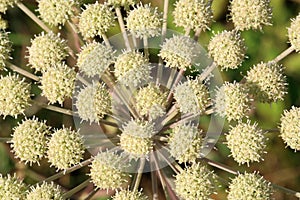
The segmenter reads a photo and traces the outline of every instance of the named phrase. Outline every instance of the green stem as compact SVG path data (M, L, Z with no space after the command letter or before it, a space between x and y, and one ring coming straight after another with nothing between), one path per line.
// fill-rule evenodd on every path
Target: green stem
M51 29L46 26L37 16L22 3L19 1L16 3L19 8L28 16L37 24L45 31L47 32L51 32Z
M9 142L13 139L11 138L6 138L2 137L4 138L0 138L0 142L8 143Z
M143 38L144 49L144 53L146 58L149 58L149 54L148 43L148 39L145 35Z
M87 179L87 180L80 184L74 188L63 194L63 199L65 199L70 198L70 197L78 192L90 184L90 179Z
M40 79L41 78L37 76L17 66L12 64L13 63L7 62L6 63L7 67L16 72L26 77L38 82Z
M199 37L201 33L201 29L197 29L197 30L194 36L194 40L197 41L198 41Z
M137 176L135 182L134 186L133 191L138 191L138 187L139 187L143 172L145 164L146 159L145 158L141 158L140 161L140 163Z
M90 200L100 189L101 188L97 188L95 189L89 193L87 197L84 198L84 200Z
M61 113L67 115L74 116L76 115L73 111L68 109L62 108L55 106L50 105L43 103L33 100L31 100L33 104L34 104L43 108L53 111Z

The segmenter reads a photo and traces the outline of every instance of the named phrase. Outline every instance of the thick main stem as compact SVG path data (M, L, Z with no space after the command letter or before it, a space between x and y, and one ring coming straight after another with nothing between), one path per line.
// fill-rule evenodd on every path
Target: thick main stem
M47 32L51 32L51 28L50 30L37 16L22 3L19 1L16 3L19 8L28 16L37 24L45 31Z

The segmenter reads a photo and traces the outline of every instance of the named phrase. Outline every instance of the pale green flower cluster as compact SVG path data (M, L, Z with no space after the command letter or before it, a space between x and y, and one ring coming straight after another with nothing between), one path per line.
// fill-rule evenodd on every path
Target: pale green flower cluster
M26 185L14 175L12 176L8 175L5 177L0 174L0 199L10 200L23 199L25 198Z
M48 183L47 182L43 182L42 184L35 186L37 187L33 187L29 188L32 189L28 192L26 196L26 200L64 200L63 193L60 186L56 185L52 182Z

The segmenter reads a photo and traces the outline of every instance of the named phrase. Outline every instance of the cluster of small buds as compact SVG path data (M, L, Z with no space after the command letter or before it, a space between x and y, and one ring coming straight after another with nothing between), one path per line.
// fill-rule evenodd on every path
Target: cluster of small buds
M200 50L197 48L198 46L196 42L190 38L186 36L178 35L179 36L175 35L171 38L166 40L163 44L160 51L159 56L166 62L166 66L168 67L177 68L185 70L190 67L195 63L196 59L199 55Z
M148 58L144 57L142 53L137 52L133 51L128 51L130 52L125 52L118 56L114 66L115 68L115 75L118 81L126 86L132 86L136 87L149 81L151 78L150 74L151 70L151 65L150 67Z
M203 31L209 29L209 27L213 19L213 15L211 7L211 2L204 0L179 0L175 2L175 7L173 13L175 26L182 27L186 30L190 29L195 31L199 30Z
M127 166L124 166L124 158L113 152L105 151L107 152L99 152L97 156L95 157L90 166L90 173L91 179L93 183L97 188L104 189L113 189L124 188L129 180L130 176L129 174L124 172L125 167Z
M272 11L270 5L270 0L262 0L258 1L254 0L232 0L230 6L231 16L235 29L243 31L244 30L255 29L253 30L259 29L263 29L261 28L265 25L271 25Z
M200 152L202 145L203 138L202 137L202 131L197 128L198 127L194 125L190 123L191 124L184 124L176 126L172 131L170 135L168 143L169 147L170 154L180 163L191 162L195 162L196 158L200 158Z
M65 40L61 39L59 34L55 34L51 32L50 32L46 34L43 31L42 33L31 40L31 45L28 49L29 54L28 59L29 65L36 70L44 72L45 71L49 68L64 60L67 57L68 53L68 48Z
M81 14L79 20L78 28L82 35L85 39L94 38L95 36L99 36L101 37L107 32L110 27L114 25L114 21L115 17L111 10L108 6L107 4L101 4L97 2L93 4L88 4Z
M0 30L2 30L2 31L8 28L8 22L2 18L1 14L0 16ZM1 38L1 42L2 44L2 40Z
M38 11L42 20L49 24L53 26L63 25L65 24L67 20L71 20L69 19L74 16L74 12L73 10L78 4L77 0L38 0Z
M20 79L18 75L13 74L13 75L9 74L8 76L2 76L1 74L0 81L0 115L4 116L5 117L8 115L12 116L17 117L17 115L22 114L25 110L27 108L30 106L30 84L26 83L24 79Z
M111 5L115 7L125 7L123 8L127 9L131 6L135 4L137 0L109 0L107 1L108 5Z
M112 198L112 200L126 200L124 199L129 200L148 200L149 198L141 193L141 192L136 191L124 190L119 190L121 191L117 191L115 195Z
M3 70L6 65L5 63L10 57L11 47L11 43L8 37L8 33L0 31L0 70ZM1 28L1 24L0 26Z
M79 132L73 131L71 129L67 128L63 128L58 130L57 130L52 134L51 138L48 143L48 146L47 157L52 166L55 166L59 171L60 169L65 170L74 165L78 164L83 157L84 149L83 140Z
M272 192L273 190L271 184L267 181L261 176L256 173L243 173L245 174L240 174L234 178L231 182L229 186L228 197L227 195L228 200L246 199L261 200L268 200L272 199Z
M182 198L182 199L197 200L204 200L211 199L210 196L216 192L216 187L217 183L216 176L213 172L208 169L207 166L199 163L194 163L192 166L188 167L175 176L175 190L178 196Z
M227 30L215 35L210 41L208 46L208 50L209 56L213 58L215 63L220 66L222 70L232 69L236 69L237 68L241 65L245 58L246 48L244 41L241 37L241 36L239 32L235 30L231 31L225 31Z
M258 128L256 123L253 124L252 125L248 119L246 123L239 121L237 125L231 127L230 131L226 136L226 143L231 152L231 156L235 159L234 160L240 164L245 164L246 162L248 166L250 162L258 162L262 160L262 156L265 152L267 138L265 137L265 133L259 128Z
M1 0L0 5L0 13L4 13L4 15L9 7L13 7L19 0Z
M109 67L109 65L113 63L114 59L114 52L111 47L108 47L103 44L93 41L93 42L86 44L78 55L77 64L78 68L86 75L89 77L93 77L97 75L101 76Z
M9 200L24 199L25 197L26 185L14 175L15 176L10 176L9 174L5 177L2 176L2 174L0 174L0 199L5 200Z
M299 14L296 18L292 19L292 21L290 27L288 29L288 33L289 41L294 49L298 52L300 51L300 35L299 37L300 29L300 16Z
M24 121L16 127L15 126L12 136L12 140L10 141L12 149L16 157L20 158L21 161L25 161L25 165L28 161L31 165L33 163L37 163L45 156L47 144L47 136L50 135L49 127L44 122L40 122L34 118L32 119Z
M247 76L245 78L247 82L246 86L248 87L249 91L257 100L261 102L265 102L269 103L279 101L277 100L282 100L287 93L287 87L286 78L283 73L283 67L275 62L269 62L267 63L260 63L254 66L247 72Z
M64 200L63 193L60 187L61 186L56 185L52 182L48 183L47 182L43 182L43 183L38 185L34 187L31 187L29 192L27 193L26 198L26 199L31 200Z
M151 119L155 119L158 117L162 117L165 113L165 104L167 97L167 93L160 90L159 86L157 86L153 84L150 84L146 87L144 87L138 90L136 94L134 96L136 103L136 108L138 112L142 115L148 115Z
M145 4L147 5L138 4L136 8L130 11L127 18L127 28L131 33L137 37L143 38L146 37L154 37L159 35L161 31L160 31L162 23L161 15L157 10L157 8L154 8L149 5L151 4Z
M223 117L225 117L229 121L235 120L239 120L246 116L246 115L250 110L250 103L253 99L250 99L248 94L247 91L242 84L236 82L232 83L226 82L219 88L218 87L217 93L215 99L215 109L216 113Z
M46 97L49 101L49 103L53 104L53 103L57 102L62 105L65 99L68 98L72 97L73 92L75 85L76 76L76 72L73 69L62 63L58 63L58 64L53 66L43 73L41 80L41 84L40 88L42 89L42 95Z
M208 89L205 85L201 83L199 79L195 79L193 80L189 80L181 84L177 85L174 91L174 99L176 100L176 104L178 105L181 112L185 114L190 113L197 114L195 113L200 113L204 112L206 108L210 105L210 97Z
M299 124L300 118L300 108L298 107L294 107L294 106L289 110L285 110L283 114L280 119L280 136L283 140L288 146L296 151L300 151L300 128Z
M154 128L154 124L150 122L145 122L132 120L122 127L124 128L120 137L120 147L124 150L126 154L129 154L129 157L133 159L139 159L137 158L147 157L150 152L152 151L153 147L153 142L151 138L153 136L157 133L156 132Z
M77 99L75 105L80 118L83 120L97 123L100 121L99 120L103 119L104 115L110 113L112 105L111 104L112 99L105 85L103 84L93 82L93 84L89 85L82 89L80 91L76 97Z

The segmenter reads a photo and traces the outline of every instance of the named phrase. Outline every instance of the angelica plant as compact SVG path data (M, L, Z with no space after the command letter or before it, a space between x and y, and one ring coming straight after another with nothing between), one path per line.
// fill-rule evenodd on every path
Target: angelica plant
M295 14L286 27L279 28L286 30L286 37L275 42L289 44L286 50L263 59L253 56L254 45L250 37L259 38L269 34L273 20L273 9L269 0L229 0L226 11L229 15L226 26L220 26L214 10L220 2L209 0L138 1L134 0L83 1L71 0L47 1L43 0L31 1L4 0L0 4L0 68L1 72L0 83L0 140L5 148L0 148L0 153L14 165L6 172L0 164L0 199L96 199L103 198L119 200L174 199L202 200L215 199L236 199L259 200L300 198L299 184L289 185L280 181L280 177L286 177L285 169L278 169L278 150L299 156L300 144L300 119L299 102L290 100L288 95L295 85L287 72L292 66L283 62L285 58L299 57L299 15ZM20 29L13 27L15 21L26 23L29 19L37 25L27 41L17 41ZM265 112L269 122L267 128L260 116L262 109L270 105L281 108L277 121L272 120L273 115ZM296 183L299 174L293 169L293 178ZM20 52L19 43L26 49Z

